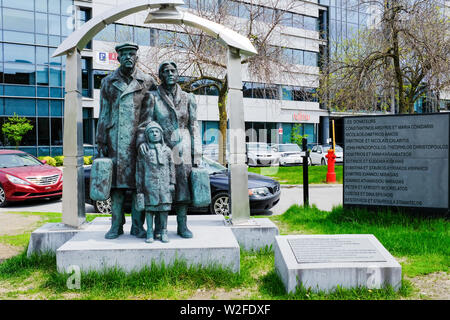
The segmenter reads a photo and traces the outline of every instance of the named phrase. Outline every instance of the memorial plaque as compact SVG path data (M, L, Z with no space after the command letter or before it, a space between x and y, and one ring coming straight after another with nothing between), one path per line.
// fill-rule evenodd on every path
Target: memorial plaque
M370 241L368 238L341 238L331 237L329 238L311 238L289 239L288 242L298 263L341 263L364 262L385 262L385 259Z
M449 130L450 114L438 114L372 116L350 117L344 118L344 191L343 200L344 206L354 205L361 206L382 206L443 209L448 212L449 204Z
M275 236L274 249L274 257L275 269L285 287L287 292L294 293L301 287L314 292L329 292L334 291L338 288L358 288L379 289L390 285L395 291L401 288L401 266L373 234L335 234L333 235L295 235Z

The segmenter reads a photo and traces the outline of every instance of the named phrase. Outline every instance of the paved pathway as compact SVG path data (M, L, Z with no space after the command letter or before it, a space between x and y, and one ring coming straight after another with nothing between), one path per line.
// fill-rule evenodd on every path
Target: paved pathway
M0 212L41 212L62 212L62 200L50 200L44 199L42 200L36 200L24 202L10 203L6 208L0 208ZM85 209L86 207L86 213L95 213L94 207L92 205L86 204Z

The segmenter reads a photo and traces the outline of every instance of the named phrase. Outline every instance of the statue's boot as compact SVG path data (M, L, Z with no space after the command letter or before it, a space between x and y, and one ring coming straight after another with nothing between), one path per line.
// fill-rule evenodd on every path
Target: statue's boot
M167 226L168 214L168 212L162 212L158 215L160 216L161 236L161 242L166 243L168 243L169 242Z
M179 206L176 208L177 220L177 234L183 238L192 238L193 236L192 232L188 229L187 224L187 206L183 205L184 206Z
M146 216L147 229L146 236L146 243L151 243L154 241L153 228L153 213L152 215L149 211L148 213L147 211Z
M124 197L123 193L117 190L111 190L111 199L112 203L111 214L112 219L111 226L110 230L105 234L105 239L114 239L120 236L123 232L123 226L125 219L122 209Z
M130 234L135 236L139 238L145 238L147 237L147 233L143 226L144 224L145 216L145 212L143 211L138 211L136 208L136 194L137 193L133 192L132 199L131 218L132 216L132 225L130 230Z
M160 214L156 214L154 218L155 222L154 235L154 239L157 240L161 240L161 221Z

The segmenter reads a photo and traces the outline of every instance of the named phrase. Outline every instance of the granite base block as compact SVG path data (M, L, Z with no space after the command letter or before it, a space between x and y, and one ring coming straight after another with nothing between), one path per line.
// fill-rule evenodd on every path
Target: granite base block
M92 271L102 272L112 268L120 269L128 273L141 270L146 267L151 268L152 262L158 265L163 263L167 266L172 264L177 260L186 262L188 266L193 265L203 267L216 266L236 272L240 271L240 248L230 228L225 225L224 218L220 216L190 215L188 219L188 226L195 236L190 239L184 239L176 234L177 229L176 216L169 216L168 223L168 229L169 243L163 243L156 240L152 243L146 243L144 239L139 239L130 235L131 219L127 217L123 235L116 239L110 240L104 238L105 233L109 230L111 223L109 218L97 218L87 227L86 232L80 232L58 249L56 255L58 272L66 272L70 266L78 266L83 272Z
M239 244L243 250L249 251L251 250L258 251L267 247L273 250L273 246L275 241L275 237L279 235L279 231L277 226L269 219L265 218L258 218L256 219L250 219L248 222L236 225L231 225L231 229Z
M379 289L388 285L397 290L401 287L401 266L373 235L352 235L299 235L277 236L275 240L274 252L275 260L275 267L288 293L294 292L301 286L306 289L310 289L314 292L322 291L327 292L334 291L337 287L344 288L353 288L362 287L372 289Z
M31 233L30 240L27 252L28 257L32 254L38 254L48 252L56 253L57 249L81 231L85 230L87 224L83 225L79 228L76 228L68 226L63 223L47 223Z

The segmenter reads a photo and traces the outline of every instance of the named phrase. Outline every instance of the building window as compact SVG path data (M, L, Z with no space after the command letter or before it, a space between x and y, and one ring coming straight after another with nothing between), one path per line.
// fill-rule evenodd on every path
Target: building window
M83 7L79 7L77 15L77 28L79 28L85 23L91 19L92 15L92 10L91 8Z
M37 106L38 116L49 116L49 100L44 100L38 99L37 102Z
M304 51L304 65L317 67L318 65L318 52Z
M83 143L86 144L93 144L93 125L92 108L83 108Z
M33 85L35 84L35 66L27 64L19 63L4 63L4 83L20 84Z
M123 42L129 41L133 41L133 27L128 25L124 25L118 24L116 26L116 42L120 43Z
M134 42L140 46L149 46L151 45L150 38L150 29L148 28L138 27L134 27Z
M101 87L101 82L103 78L107 76L109 72L108 71L98 70L93 70L94 90L95 89L100 89Z
M114 24L109 24L101 31L94 37L94 40L109 42L115 42L115 31L116 25Z
M3 28L7 30L19 31L28 32L34 32L34 13L25 11L3 8Z
M38 143L39 145L48 146L50 145L50 123L49 118L45 117L46 118L38 118Z
M51 145L58 146L58 145L62 146L63 142L63 119L61 118L51 118Z
M82 95L85 97L93 98L92 89L93 85L92 84L93 81L92 76L92 59L90 58L82 58Z

